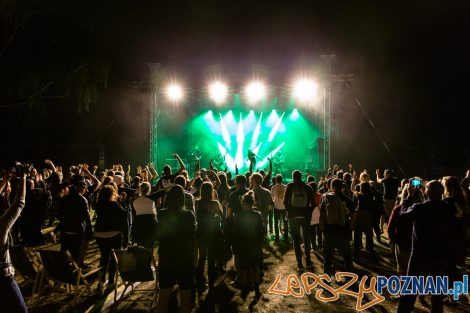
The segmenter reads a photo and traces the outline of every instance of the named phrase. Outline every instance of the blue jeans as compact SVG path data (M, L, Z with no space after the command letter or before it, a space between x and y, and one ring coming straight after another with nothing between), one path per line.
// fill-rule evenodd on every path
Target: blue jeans
M19 313L28 312L27 307L25 303L22 295L18 285L14 277L0 277L0 304L1 302L0 309L0 313Z
M307 264L311 264L310 251L311 247L310 242L310 219L306 218L289 218L289 223L292 236L293 239L296 258L298 265L302 265L302 261L301 240L302 240L300 232L302 227L302 233L304 244L305 255Z

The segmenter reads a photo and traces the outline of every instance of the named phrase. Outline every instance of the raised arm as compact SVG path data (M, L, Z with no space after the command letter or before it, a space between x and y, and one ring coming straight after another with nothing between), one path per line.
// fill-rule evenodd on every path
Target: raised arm
M382 183L384 178L383 177L381 174L381 173L380 169L376 169L376 179L377 183L380 183L378 184Z
M26 178L28 174L26 165L23 165L21 169L21 174L18 178L19 181L14 181L19 183L19 188L16 194L15 199L12 204L7 210L0 218L0 234L1 232L0 239L1 240L0 244L4 244L6 241L7 235L9 231L19 216L21 212L25 205L26 185Z
M351 184L351 190L353 194L353 195L357 196L357 192L355 188L359 181L357 175L358 174L354 171L352 175L353 178Z
M151 176L150 180L156 179L158 176L158 174L153 163L150 163L149 165L149 169Z
M127 167L127 172L126 170L125 177L126 181L130 184L132 182L132 178L130 173L131 171L131 167L130 163Z
M8 178L8 173L6 170L3 174L3 178L1 182L0 183L0 193L3 193L4 188L7 186Z
M186 170L186 168L182 160L178 154L173 154L173 157L179 162L180 168L178 172L179 173L180 173L185 170Z
M46 159L44 162L46 165L50 167L53 172L56 172L57 170L54 164L50 159Z
M211 159L209 163L209 169L212 171L214 171L213 160Z
M194 177L193 179L199 175L200 169L200 159L196 157L196 163Z
M212 170L209 170L208 173L208 175L210 179L214 185L214 189L217 190L220 185L220 180L216 173Z
M88 164L83 164L82 169L83 173L91 180L93 189L92 188L92 192L95 192L101 186L101 182L89 171L89 167Z

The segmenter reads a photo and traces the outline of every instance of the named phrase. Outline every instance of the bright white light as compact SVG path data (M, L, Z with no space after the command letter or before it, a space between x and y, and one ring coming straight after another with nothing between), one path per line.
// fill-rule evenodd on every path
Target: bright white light
M171 84L167 86L166 91L166 95L168 99L169 100L173 102L178 102L182 100L183 98L183 90L181 86L177 84Z
M228 86L220 81L215 81L209 85L209 95L210 99L214 101L217 104L221 104L225 102L227 98L228 94Z
M293 90L293 95L297 101L305 103L311 102L316 99L318 89L318 85L313 81L309 79L303 78L295 82Z
M261 82L257 81L253 81L248 84L245 91L249 102L254 103L256 103L262 100L266 95L266 86Z

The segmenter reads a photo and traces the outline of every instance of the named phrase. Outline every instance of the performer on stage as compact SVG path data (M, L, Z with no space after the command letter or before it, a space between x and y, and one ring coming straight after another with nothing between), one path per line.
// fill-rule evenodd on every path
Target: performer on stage
M285 161L285 157L282 151L278 151L275 155L273 159L273 162L275 166L275 168L274 172L277 174L283 174L283 164Z
M256 171L256 158L258 157L252 150L248 150L248 159L250 162L250 172Z

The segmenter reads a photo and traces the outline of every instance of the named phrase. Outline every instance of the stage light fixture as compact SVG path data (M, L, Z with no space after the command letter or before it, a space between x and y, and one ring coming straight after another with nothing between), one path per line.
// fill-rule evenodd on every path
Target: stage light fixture
M183 93L183 89L180 85L173 83L169 85L168 85L165 90L167 98L172 102L178 102L182 100L184 95Z
M220 81L215 81L209 85L209 98L217 104L221 104L225 102L227 98L228 94L228 86L222 82Z
M245 92L249 102L252 103L256 103L261 101L266 95L266 85L259 81L251 81L246 87Z
M294 109L291 114L290 116L290 120L292 121L296 121L299 117L299 113L297 109Z
M318 85L312 80L307 78L303 78L298 80L294 83L293 90L293 95L296 100L302 103L307 103L311 102L316 99L318 89Z

